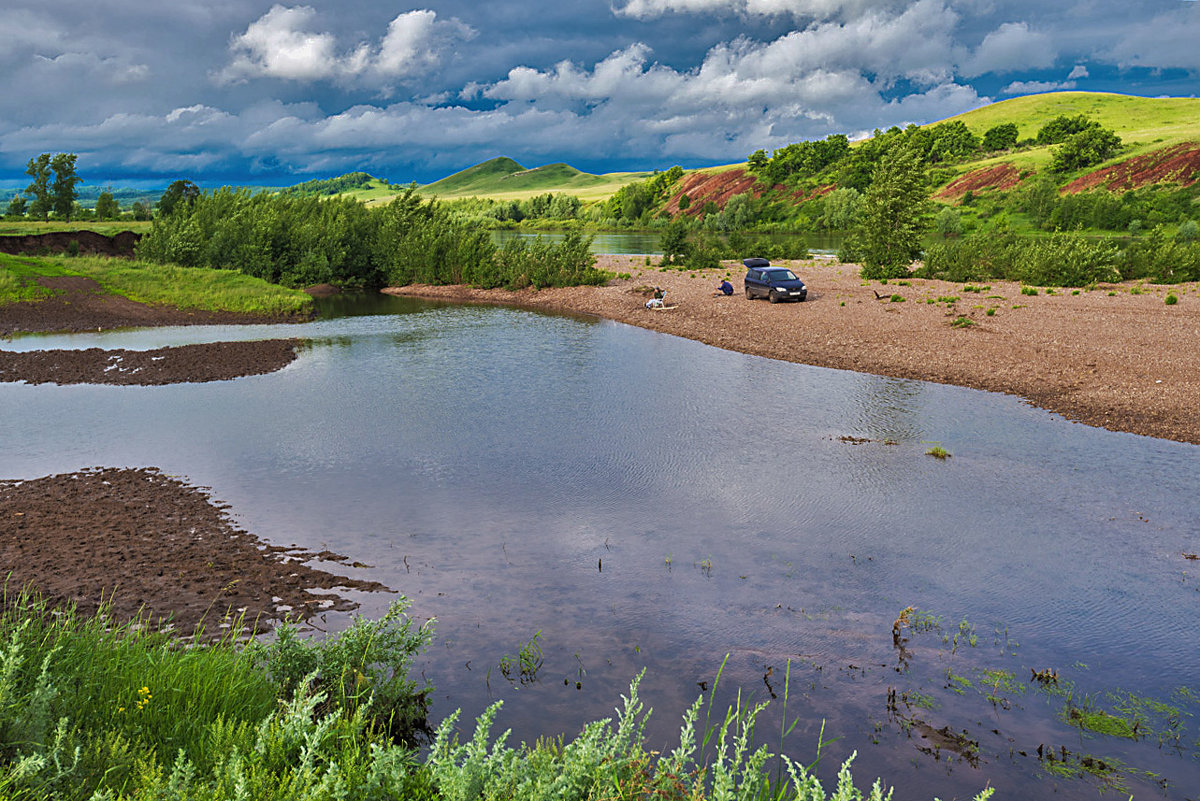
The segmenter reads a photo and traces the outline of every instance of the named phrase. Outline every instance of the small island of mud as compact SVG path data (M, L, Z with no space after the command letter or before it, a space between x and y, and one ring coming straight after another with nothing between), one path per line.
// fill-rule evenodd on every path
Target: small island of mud
M205 343L144 351L99 349L14 352L0 349L0 382L75 384L150 385L216 381L275 372L291 363L304 343L298 339L277 339L258 341ZM5 305L0 311L0 337L20 333L84 332L133 327L276 322L259 316L227 312L190 311L162 305L145 304L107 293L94 279L78 276L37 277L37 283L55 293L47 298Z
M94 614L104 603L115 620L141 619L157 624L168 620L181 633L190 634L202 623L208 635L220 635L238 616L261 633L282 619L308 619L322 611L354 609L358 604L327 590L342 588L367 591L390 591L379 583L338 576L304 564L310 561L344 562L346 558L327 553L315 554L265 544L251 534L236 527L203 490L153 469L98 468L28 480L0 480L0 561L7 573L6 592L10 594L32 585L54 607L73 605L84 615Z
M270 373L283 368L295 359L303 341L295 338L256 341L205 343L140 351L121 349L48 350L23 352L0 351L0 382L52 383L60 384L157 385L181 383L202 383Z

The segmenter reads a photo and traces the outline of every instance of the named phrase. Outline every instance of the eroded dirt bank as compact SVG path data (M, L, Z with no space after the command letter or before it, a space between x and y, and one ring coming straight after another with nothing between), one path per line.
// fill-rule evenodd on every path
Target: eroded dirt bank
M604 256L598 266L632 276L603 286L513 292L452 287L413 286L384 290L394 294L504 304L595 315L747 353L813 365L950 384L1018 395L1041 407L1085 423L1110 429L1200 444L1200 297L1196 283L1168 287L1127 284L1026 295L1015 282L991 282L970 293L961 284L913 279L904 284L861 281L857 267L822 259L790 263L810 287L808 302L775 305L741 296L741 264L695 275L646 267L644 257ZM668 311L646 311L644 289L655 284L667 290ZM715 283L728 274L738 291L733 297L711 297ZM1178 297L1175 305L1164 303L1168 292Z

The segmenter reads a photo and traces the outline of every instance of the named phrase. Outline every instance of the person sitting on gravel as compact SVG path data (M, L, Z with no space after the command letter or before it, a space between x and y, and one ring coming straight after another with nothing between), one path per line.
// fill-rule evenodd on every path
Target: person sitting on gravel
M726 279L721 281L721 282L713 293L713 297L726 296L732 296L734 291L732 284Z
M660 287L656 287L652 298L645 303L646 309L663 308L664 306L665 292Z

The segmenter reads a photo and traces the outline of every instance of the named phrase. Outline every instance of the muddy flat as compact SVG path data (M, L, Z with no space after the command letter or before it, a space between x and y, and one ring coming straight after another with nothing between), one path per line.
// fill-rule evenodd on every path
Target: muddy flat
M346 561L334 554L314 554L267 544L236 526L206 491L153 469L98 468L28 480L0 481L0 563L7 575L8 593L32 584L53 607L73 605L84 615L94 614L104 602L115 620L141 619L152 625L172 624L179 633L190 634L202 623L207 633L220 635L240 616L248 626L263 632L285 618L308 619L323 611L353 609L357 604L335 593L334 587L378 592L388 589L377 583L347 578L305 564L319 558L327 562Z

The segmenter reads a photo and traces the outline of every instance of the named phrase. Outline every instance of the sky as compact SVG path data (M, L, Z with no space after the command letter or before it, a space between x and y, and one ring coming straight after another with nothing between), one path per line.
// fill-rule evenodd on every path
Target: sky
M184 177L206 187L226 184L283 185L360 170L396 183L429 182L498 155L510 156L528 168L562 161L590 172L688 168L744 161L749 153L840 132L860 138L876 127L932 122L1009 97L1060 89L1119 92L1147 96L1195 96L1200 90L1200 3L1190 0L1014 0L599 0L427 0L414 4L373 0L308 0L304 3L233 0L4 0L0 13L0 186L23 188L25 163L40 152L73 152L84 183L150 187Z

